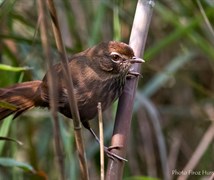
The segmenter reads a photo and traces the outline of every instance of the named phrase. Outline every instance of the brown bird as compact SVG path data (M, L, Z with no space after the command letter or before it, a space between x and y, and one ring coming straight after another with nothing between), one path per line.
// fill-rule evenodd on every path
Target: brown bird
M141 58L136 58L131 47L121 42L112 41L108 42L104 42L77 54L73 55L69 60L69 69L70 67L74 86L75 98L76 96L81 121L84 127L90 130L94 136L92 129L91 129L87 120L93 119L97 114L97 106L98 102L101 102L103 111L104 110L109 107L121 94L127 77L132 76L137 76L138 73L130 71L130 68L133 63L140 63L144 62ZM27 110L36 107L49 107L48 78L47 79L47 72L42 81L38 80L20 83L7 88L0 88L0 102L13 105L16 108L6 108L0 107L0 120L1 120L12 114L15 114L14 118L18 116ZM61 63L52 66L57 75L56 79L58 86L57 85L58 99L58 111L67 117L72 119L72 115L70 111L68 100L68 95L63 75Z

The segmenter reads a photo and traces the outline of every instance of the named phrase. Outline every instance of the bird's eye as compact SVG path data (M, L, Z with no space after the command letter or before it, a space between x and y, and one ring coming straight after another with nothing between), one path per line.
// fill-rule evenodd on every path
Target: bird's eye
M114 61L118 61L120 57L121 56L119 56L115 54L111 56Z
M112 53L111 56L112 60L114 61L118 61L122 58L121 57L118 53Z

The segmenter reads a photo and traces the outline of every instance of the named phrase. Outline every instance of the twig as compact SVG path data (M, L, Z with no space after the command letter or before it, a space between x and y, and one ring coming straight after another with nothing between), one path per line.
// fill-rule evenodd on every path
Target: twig
M100 172L100 176L101 178L99 179L104 180L104 140L103 131L103 127L102 112L101 103L99 102L97 107L98 109L98 115L99 125L99 129L100 145L100 170L101 168Z
M198 163L202 156L205 152L210 144L214 138L214 122L213 122L205 133L202 139L196 149L191 158L187 164L182 171L183 172L190 172L188 171L193 170ZM186 180L190 174L191 173L185 173L178 177L178 180Z
M200 1L198 0L196 0L197 4L202 15L204 19L206 25L208 29L209 30L212 37L212 40L214 40L214 30L205 12Z
M210 176L209 180L214 180L214 173L212 173L211 178Z
M42 45L44 50L48 68L50 73L48 75L48 84L50 88L49 89L50 103L50 107L51 113L53 117L53 123L54 131L53 129L54 135L55 149L57 157L57 160L60 172L60 179L64 180L65 179L64 166L64 160L62 147L61 142L60 133L59 120L57 114L57 105L58 93L56 92L57 82L53 81L55 80L55 74L52 69L52 64L53 66L50 50L50 44L47 31L48 29L47 21L45 17L45 1L41 0L39 0L38 3L38 13L40 17L39 20L41 20L40 28ZM40 23L39 21L38 24Z
M52 20L52 24L55 38L58 50L61 57L62 68L66 84L66 87L68 91L68 99L70 108L72 115L74 126L75 141L79 157L80 166L81 174L81 178L85 180L89 179L89 175L88 172L84 146L83 141L81 130L81 125L79 113L76 100L74 93L74 87L70 71L68 64L68 60L62 38L58 20L56 11L53 0L47 0L50 13Z
M119 100L115 123L114 130L111 142L111 146L123 146L119 149L114 149L111 151L124 158L126 154L127 145L127 141L129 136L133 105L134 103L134 98L138 81L137 77L127 80L123 93ZM147 35L152 14L152 10L154 5L154 0L138 0L135 16L130 39L130 45L133 49L135 53L135 56L140 56L142 51L143 51L145 46ZM122 178L124 163L123 161L109 159L106 177L107 180L116 179L120 180ZM136 65L132 68L139 72L140 66Z
M183 172L188 172L194 169L195 167L198 163L200 159L203 155L214 138L214 121L213 112L213 108L210 108L209 105L205 107L205 111L207 114L212 123L211 124L207 131L205 133L196 149L191 158L183 170ZM183 180L187 179L190 174L191 173L185 173L187 174L183 174L177 178L179 179L177 180ZM212 178L211 176L210 180Z

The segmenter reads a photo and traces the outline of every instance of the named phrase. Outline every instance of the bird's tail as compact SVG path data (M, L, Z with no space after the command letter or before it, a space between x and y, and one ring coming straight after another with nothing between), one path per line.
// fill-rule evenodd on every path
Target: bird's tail
M39 88L42 81L31 81L27 82L16 84L13 86L6 88L0 88L0 120L1 120L12 114L16 114L14 118L18 116L25 111L34 107L35 105L36 107L36 101L38 100L39 92Z

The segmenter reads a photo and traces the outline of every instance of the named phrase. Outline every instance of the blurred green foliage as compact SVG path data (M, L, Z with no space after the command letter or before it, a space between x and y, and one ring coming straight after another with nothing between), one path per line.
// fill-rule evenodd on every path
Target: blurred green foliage
M214 20L214 3L208 0L200 1L205 15L204 17L197 1L192 0L186 1L177 1L161 0L156 3L149 32L144 58L146 62L142 69L143 79L140 78L138 96L146 96L158 113L158 117L167 151L170 175L172 179L178 177L171 174L173 169L182 170L193 154L209 126L214 122L214 103L213 99L214 85L214 47L214 35L212 27ZM42 78L46 70L46 61L43 54L38 26L40 17L37 11L37 1L21 0L2 0L0 4L0 87L8 86L20 81L25 81ZM35 109L24 114L15 120L10 117L1 123L0 136L7 136L20 141L25 145L21 146L11 142L0 142L0 155L5 161L0 161L0 176L4 179L52 179L57 179L58 174L53 145L53 134L51 116L47 110ZM85 0L64 0L56 2L62 33L68 54L73 54L83 50L101 41L116 40L128 42L137 1ZM136 102L129 146L127 154L129 160L125 167L124 178L133 179L138 175L149 176L145 179L163 178L161 167L161 156L159 152L155 129L152 124L148 109L140 103L140 98L136 98ZM75 148L72 123L60 115L60 126L65 158L66 176L70 179L79 179L77 154ZM88 132L84 130L84 134L89 170L91 179L99 179L99 147ZM194 170L201 170L212 171L214 166L214 146L210 143ZM104 116L106 144L108 144L111 136L116 104L103 115ZM59 61L52 33L51 23L49 23L52 51L55 63ZM97 129L97 120L91 122L93 129ZM202 176L190 176L190 179L198 179ZM25 168L19 169L15 167L24 165ZM28 168L36 170L32 173ZM49 22L51 17L47 14ZM138 176L141 180L146 178ZM5 167L8 162L10 167Z

